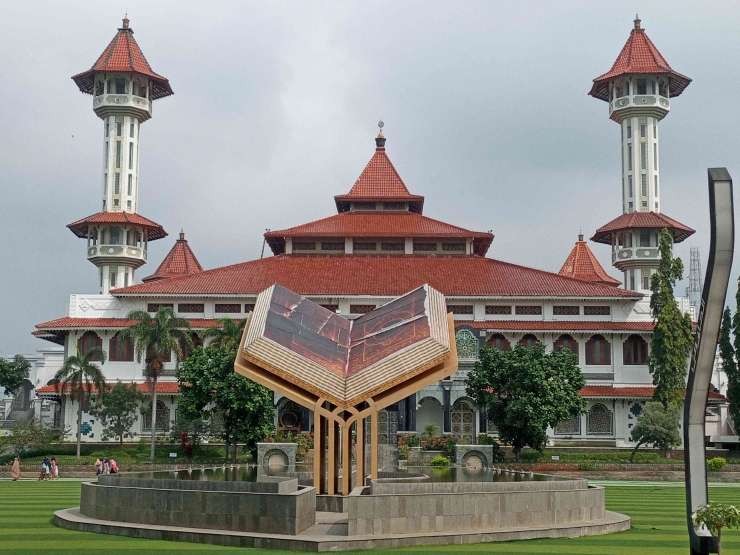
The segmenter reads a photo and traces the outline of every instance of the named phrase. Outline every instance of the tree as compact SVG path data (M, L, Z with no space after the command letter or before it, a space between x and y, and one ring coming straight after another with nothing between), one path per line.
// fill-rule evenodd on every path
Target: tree
M234 369L235 349L215 346L197 347L178 370L177 376L180 387L180 396L178 402L178 409L185 419L206 415L213 419L219 416L222 421L222 428L220 435L228 447L241 442L252 448L273 431L274 408L271 391L260 385L236 373Z
M723 528L740 528L740 509L731 504L711 503L699 508L693 516L695 526L704 525L719 542L721 542L721 533Z
M722 370L725 374L727 378L727 397L729 401L729 412L736 429L740 429L740 375L736 359L736 351L738 346L740 346L740 319L736 311L734 322L730 316L730 310L726 307L723 316L719 342L719 349L722 360ZM734 349L730 337L730 332L733 328L735 344ZM740 306L740 286L737 295L738 306Z
M203 338L214 338L210 345L232 349L237 349L247 320L236 320L227 318L219 319L219 327L208 329L203 334Z
M672 256L672 235L666 228L660 232L659 241L660 261L658 269L651 277L651 296L650 305L655 324L652 339L652 345L649 361L649 368L655 387L653 398L663 404L667 408L669 404L681 400L686 383L687 363L692 343L692 326L689 314L682 314L674 297L673 288L677 280L682 279L683 265L680 258Z
M134 342L134 347L138 362L145 356L145 374L151 386L151 444L150 461L154 463L156 443L157 394L156 385L165 364L170 358L171 352L175 354L177 367L184 358L187 351L192 345L191 337L187 331L190 327L187 320L176 317L172 308L162 306L152 318L147 311L133 311L128 314L128 319L136 322L132 326L120 332L124 338L131 338Z
M646 403L643 411L631 432L631 440L636 443L630 455L630 462L632 462L639 447L643 445L650 445L661 450L666 457L673 447L680 444L681 440L679 430L680 408L677 403L670 403L668 407L657 401L651 401Z
M501 439L512 445L517 462L523 447L528 446L540 450L545 446L547 428L556 426L560 422L577 416L583 412L585 405L579 391L586 383L577 362L577 356L567 349L546 353L543 344L537 343L530 347L516 346L508 352L486 346L481 352L479 361L468 375L467 393L481 407L485 407L497 426Z
M0 387L4 388L6 395L15 394L18 389L29 376L29 371L31 367L30 362L21 355L16 354L13 359L6 360L0 358Z
M14 456L21 457L30 450L45 447L55 440L59 438L59 432L45 428L33 420L29 422L15 425L9 435L0 435L0 454L8 449L12 450Z
M105 441L112 437L117 439L122 446L124 437L132 435L130 431L137 418L137 410L144 396L138 390L136 384L125 384L119 381L114 386L99 396L97 404L91 412L100 418L104 427L102 439Z
M77 401L76 457L80 458L82 408L90 399L93 393L102 394L106 388L105 378L101 370L92 360L104 360L104 352L99 349L93 349L84 354L68 357L61 368L57 372L54 378L57 390L60 394L68 392L71 399Z

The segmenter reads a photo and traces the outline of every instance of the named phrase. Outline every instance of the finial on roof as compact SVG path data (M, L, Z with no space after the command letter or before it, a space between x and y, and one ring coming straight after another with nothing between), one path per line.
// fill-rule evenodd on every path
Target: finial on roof
M185 237L184 230L181 228L179 235L179 240L185 240Z
M582 232L578 234L578 240L579 242L583 242L584 240L584 236Z
M122 20L122 29L129 29L129 23L130 21L127 15L127 13L126 11Z
M641 19L640 19L638 14L636 12L634 22L634 29L638 30L641 29Z
M379 149L384 149L385 145L386 139L383 134L382 130L384 126L384 122L380 119L378 122L378 130L379 128L378 134L375 139L376 145L376 149L381 150Z

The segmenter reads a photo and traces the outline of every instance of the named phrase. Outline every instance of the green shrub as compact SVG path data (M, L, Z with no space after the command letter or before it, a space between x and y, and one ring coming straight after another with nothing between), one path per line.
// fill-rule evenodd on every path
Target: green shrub
M532 450L527 450L522 453L520 458L522 462L529 463L534 463L539 461L543 455L542 451Z
M448 467L450 464L450 460L445 456L440 454L433 457L430 462L431 466L438 467Z
M727 463L726 459L722 457L715 457L707 460L707 467L709 471L720 471Z
M504 453L499 444L494 438L486 434L480 434L478 437L478 445L491 445L493 448L492 460L490 461L493 463L498 463L503 462L505 457Z

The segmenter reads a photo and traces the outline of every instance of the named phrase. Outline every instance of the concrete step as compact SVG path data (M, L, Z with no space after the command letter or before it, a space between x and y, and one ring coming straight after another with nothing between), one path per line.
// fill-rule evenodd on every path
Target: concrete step
M348 517L346 513L326 512L316 511L316 523L303 534L312 535L348 536Z

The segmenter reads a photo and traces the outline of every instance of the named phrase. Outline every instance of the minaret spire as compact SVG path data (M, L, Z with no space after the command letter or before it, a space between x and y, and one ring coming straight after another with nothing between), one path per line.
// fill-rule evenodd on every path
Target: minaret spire
M93 110L103 121L103 164L101 212L69 225L75 234L88 239L88 259L99 268L100 293L107 293L110 289L127 286L133 283L135 269L146 262L148 241L167 236L162 227L138 214L141 189L139 181L139 144L141 125L151 117L153 100L173 94L167 79L153 71L136 41L126 12L122 20L122 25L112 40L90 69L72 77L81 92L93 95Z
M661 215L661 188L659 156L659 123L669 112L671 99L681 94L690 82L689 78L673 70L642 28L639 15L635 13L634 26L623 48L609 71L594 79L589 94L608 103L610 118L620 125L620 148L623 215L597 230L594 240L611 244L613 249L612 257L614 266L624 272L624 287L630 289L647 291L650 286L650 277L659 264L658 233L663 226L674 230L674 240L694 231L676 221Z

